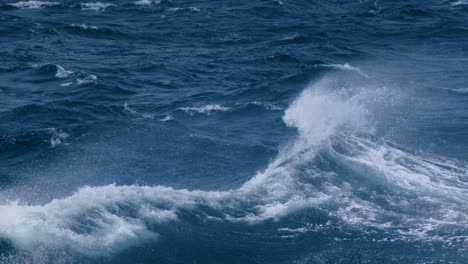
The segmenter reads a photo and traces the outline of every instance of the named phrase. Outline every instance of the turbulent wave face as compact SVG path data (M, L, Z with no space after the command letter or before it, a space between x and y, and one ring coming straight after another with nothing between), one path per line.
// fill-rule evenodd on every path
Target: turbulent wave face
M389 4L378 1L332 1L328 3L300 1L223 2L145 1L79 2L71 1L11 1L0 4L0 45L5 62L0 69L0 263L426 263L466 263L468 243L468 120L466 84L467 65L464 34L465 5L459 1L399 1Z

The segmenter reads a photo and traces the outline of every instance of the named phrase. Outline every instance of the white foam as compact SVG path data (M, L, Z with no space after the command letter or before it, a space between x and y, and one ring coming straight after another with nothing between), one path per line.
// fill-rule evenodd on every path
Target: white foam
M53 65L56 69L55 77L60 78L66 78L72 75L75 72L68 70L64 69L63 67L57 64L33 64L32 67L36 69L46 66Z
M188 10L194 12L200 12L201 10L197 7L176 7L174 8L168 8L167 11L175 12L178 11L183 11Z
M460 88L456 89L449 89L451 90L458 93L465 94L463 93L468 93L468 88Z
M281 40L285 40L284 41L288 40L292 40L296 39L299 35L298 34L295 34L281 38Z
M165 117L164 117L158 120L162 122L166 122L172 120L173 120L173 118L170 114L166 114Z
M40 244L59 246L66 246L89 255L108 253L139 242L158 237L153 226L173 221L180 221L184 211L188 210L206 219L252 224L271 219L275 220L301 208L315 206L327 200L328 196L319 191L307 193L301 191L302 185L295 180L296 174L295 167L297 162L280 166L271 165L265 172L259 174L240 188L228 191L206 191L178 189L160 186L120 186L110 185L98 187L85 187L68 197L54 200L44 205L38 206L22 205L18 203L11 203L0 205L0 210L5 216L0 219L0 235L11 239L14 244L25 249L31 249ZM126 211L135 212L129 215ZM85 230L79 229L86 226Z
M62 66L58 65L56 65L57 69L57 71L55 76L58 78L66 78L73 74L74 72L69 70L65 70Z
M83 78L78 78L76 81L76 82L78 85L92 83L97 83L98 78L96 77L98 76L94 75L90 74L91 75L88 75Z
M362 166L363 173L372 175L371 182L378 182L396 193L381 194L375 193L374 196L380 196L391 206L385 210L379 204L369 201L365 201L345 192L348 200L335 212L329 214L336 217L351 225L363 225L367 227L373 227L389 231L392 230L404 236L394 238L403 240L410 239L416 239L431 240L435 238L432 232L449 227L468 228L468 218L466 202L468 198L468 184L460 179L468 171L450 162L408 153L389 146L383 143L378 144L367 139L351 136L346 138L345 143L354 150L353 154L339 154L335 152L336 159L355 168ZM418 212L419 203L431 207L430 212ZM444 236L446 242L451 243L451 236ZM397 222L382 219L397 218Z
M464 0L458 0L456 1L451 3L451 5L455 6L464 5L468 4L468 1Z
M20 8L27 8L34 9L46 7L55 6L60 4L59 2L55 2L39 1L29 0L31 1L22 1L15 3L8 3L8 5Z
M71 196L63 199L57 199L42 206L30 206L13 203L0 205L1 216L0 221L0 234L9 238L18 246L30 250L39 244L66 245L73 249L90 255L107 253L146 239L155 239L158 235L148 229L147 222L152 226L178 220L182 211L196 208L208 207L224 213L221 220L252 223L268 219L274 219L294 209L295 200L283 202L279 201L268 203L270 197L241 215L236 212L240 202L255 194L246 190L239 190L220 192L177 190L167 187L157 186L153 187L141 186L120 186L110 185L99 187L84 187ZM125 209L134 211L135 215L128 215L124 213ZM84 230L78 230L85 225ZM79 222L85 220L85 224Z
M252 105L260 106L268 110L277 111L282 110L281 108L270 103L255 101L248 103L250 104L254 104Z
M349 138L351 144L355 144L365 150L356 156L346 158L360 164L375 168L382 172L382 175L389 178L393 184L397 184L402 188L423 194L429 192L434 194L438 193L443 196L450 192L450 198L460 198L462 200L468 198L466 191L468 184L460 180L463 170L459 168L454 164L441 160L407 153L384 144L377 144L367 140L353 138Z
M280 0L275 0L273 1L279 5L284 5L284 2Z
M215 111L220 111L225 112L231 110L231 108L230 107L226 107L218 104L210 104L200 107L186 107L178 108L181 110L190 114L192 114L196 112L199 113L209 113Z
M75 79L75 82L68 82L60 84L60 86L64 87L73 85L74 84L81 85L83 84L96 83L98 82L98 78L97 76L92 74L87 74L89 75L84 75L84 77ZM75 73L72 71L66 70L62 67L56 64L57 68L56 77L59 78L65 78L69 77Z
M124 110L128 112L133 114L137 114L137 111L129 107L127 103L124 103Z
M59 129L55 128L49 128L41 130L43 131L47 131L51 136L49 142L52 147L55 147L65 142L66 140L70 135L67 133Z
M52 147L56 147L58 145L63 143L69 136L69 134L65 132L55 128L52 128L48 131L51 131L52 135L52 138L50 139L50 143Z
M60 86L65 87L73 85L73 82L67 82L65 83L61 83Z
M111 7L116 6L116 5L109 3L96 2L92 3L80 3L82 10L89 10L102 11L109 7Z
M87 30L87 29L91 29L95 30L100 29L96 26L92 26L84 24L70 24L71 27L75 27Z
M142 0L134 2L134 4L139 5L147 5L145 6L155 4L159 4L162 2L159 0Z
M355 72L362 76L366 78L369 78L369 76L360 69L356 67L354 67L347 63L343 64L323 64L320 66L326 67L330 67L335 68L340 70L351 71Z
M124 103L124 110L132 114L140 116L144 118L154 118L154 116L147 114L142 114L138 112L132 108L126 103Z
M295 233L295 234L299 233L316 232L317 232L330 227L333 225L330 220L325 223L323 224L306 224L305 226L297 228L288 228L286 227L282 228L278 228L277 231L282 232L291 233Z
M364 130L369 129L368 122L368 113L366 108L361 105L359 101L343 96L339 93L333 93L329 94L323 93L322 88L328 86L328 81L324 80L316 84L314 89L306 89L292 104L286 111L283 119L286 125L297 128L302 140L306 141L308 145L319 145L323 140L328 138L339 130L344 128L351 129Z

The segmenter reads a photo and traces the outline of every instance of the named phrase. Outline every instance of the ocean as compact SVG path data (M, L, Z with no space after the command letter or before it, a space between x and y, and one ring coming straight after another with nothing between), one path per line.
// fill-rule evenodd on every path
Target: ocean
M462 0L222 0L216 1L160 0L0 0L0 264L129 263L344 263L468 263L468 1Z

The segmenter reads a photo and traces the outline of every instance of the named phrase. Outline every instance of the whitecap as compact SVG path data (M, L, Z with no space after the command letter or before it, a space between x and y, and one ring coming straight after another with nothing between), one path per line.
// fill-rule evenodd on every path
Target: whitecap
M250 104L262 107L268 110L277 111L283 110L281 108L273 104L269 103L256 101L253 101L248 104Z
M162 122L166 122L174 119L173 118L171 115L168 114L164 116L164 117L160 119L158 120Z
M175 12L178 11L183 11L188 10L194 12L200 12L201 10L197 7L176 7L174 8L168 8L167 11Z
M138 112L134 109L130 107L126 102L124 105L124 110L132 114L140 116L144 118L155 118L151 115L147 114L142 114Z
M55 76L58 78L66 78L73 74L74 72L69 70L65 70L62 66L58 65L56 65L57 69L57 71Z
M279 5L284 5L284 2L280 0L274 0L275 3Z
M452 2L451 5L455 6L464 5L468 4L468 2L465 0L459 0Z
M324 224L306 224L305 226L297 228L290 228L286 227L282 228L278 228L277 231L285 233L299 233L316 232L320 231L320 230L328 228L332 226L332 225L331 221L328 221Z
M340 91L334 94L324 94L319 90L306 89L286 111L283 119L286 125L297 128L303 140L307 142L307 145L316 145L329 138L330 136L343 129L364 131L371 130L368 121L368 110L358 100L342 96ZM329 84L325 81L314 86L318 87L326 86Z
M73 82L67 82L65 83L61 83L60 86L65 87L73 85Z
M116 6L116 5L108 3L96 2L92 3L80 3L82 10L89 10L102 11L109 7L111 7Z
M88 30L86 29L91 29L95 30L100 29L96 26L92 26L84 24L70 24L71 27L74 27L83 29Z
M298 34L292 34L294 35L289 35L282 38L280 39L284 41L293 40L301 36Z
M357 73L362 76L366 78L369 78L369 76L360 69L356 67L354 67L347 63L343 64L325 64L319 65L325 67L330 67L341 70L352 71Z
M146 5L159 4L162 2L159 0L141 0L134 2L134 4L139 5Z
M217 104L210 104L200 107L186 107L178 108L181 110L190 114L197 113L210 113L214 111L220 111L225 112L231 110L231 108Z
M124 106L124 110L128 112L133 114L137 114L137 111L129 107L127 103L125 103Z
M65 142L65 141L70 135L67 133L59 129L55 128L48 128L43 130L47 131L51 136L49 142L52 147L55 147Z
M78 85L92 83L97 83L98 78L96 77L98 76L90 74L83 78L78 78L76 81L76 82Z
M465 94L463 93L468 93L468 88L460 88L456 89L448 89L450 90L458 93Z
M148 228L147 224L158 225L180 220L181 211L200 209L204 207L222 211L224 216L214 216L210 219L216 219L236 222L253 223L267 219L274 219L294 209L296 205L295 199L283 202L279 201L270 202L271 197L260 198L256 196L254 192L243 189L223 192L178 190L167 187L157 186L153 187L143 186L121 186L110 185L99 187L84 187L71 196L61 199L56 199L42 206L33 206L21 205L16 202L0 205L2 216L0 220L0 234L9 237L17 246L27 249L31 249L39 243L43 243L57 246L68 246L73 249L89 255L104 254L159 236ZM253 201L259 199L263 200L257 206L246 211L243 215L239 215L237 208L244 199ZM131 208L136 214L124 216L119 213L125 208ZM86 232L76 230L76 226L82 226L79 221L85 221ZM312 199L301 203L313 204ZM210 215L208 211L203 214Z
M31 1L22 1L15 3L10 3L6 4L8 5L20 8L27 8L34 9L46 7L55 6L61 4L58 2L48 2L29 0Z
M55 77L60 78L66 78L70 76L75 72L68 70L57 64L32 64L31 67L35 69L39 69L43 67L48 68L52 68L52 67L56 69L55 76Z

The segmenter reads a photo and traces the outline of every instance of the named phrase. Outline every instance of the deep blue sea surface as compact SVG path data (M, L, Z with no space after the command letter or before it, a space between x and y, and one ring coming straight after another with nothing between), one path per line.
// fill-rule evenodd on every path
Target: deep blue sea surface
M217 1L159 0L0 0L0 264L89 263L318 263L468 263L468 0L221 0Z

